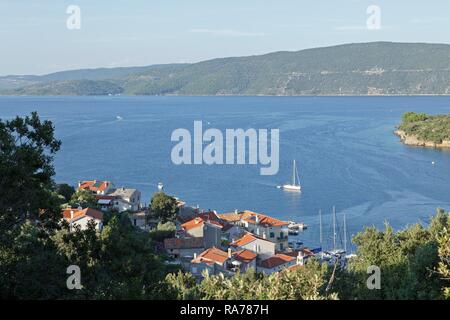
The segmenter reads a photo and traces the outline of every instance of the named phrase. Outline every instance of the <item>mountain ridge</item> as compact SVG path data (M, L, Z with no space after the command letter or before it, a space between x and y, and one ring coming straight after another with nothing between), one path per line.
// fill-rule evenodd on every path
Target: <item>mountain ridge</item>
M376 42L344 44L328 47L313 48L296 51L280 51L259 55L219 58L188 64L165 64L137 67L101 68L62 71L40 76L8 76L0 77L0 93L4 95L114 95L118 94L131 95L273 95L277 96L318 95L450 95L450 44Z

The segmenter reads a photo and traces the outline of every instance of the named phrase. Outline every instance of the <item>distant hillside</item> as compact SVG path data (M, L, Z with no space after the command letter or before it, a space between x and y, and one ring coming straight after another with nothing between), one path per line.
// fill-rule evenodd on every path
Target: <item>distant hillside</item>
M375 42L360 44L350 44L291 52L278 52L256 56L215 59L193 64L176 64L129 68L95 69L60 72L43 76L16 76L0 77L0 88L3 94L18 95L99 95L110 94L143 95L333 95L450 94L450 44L423 44Z

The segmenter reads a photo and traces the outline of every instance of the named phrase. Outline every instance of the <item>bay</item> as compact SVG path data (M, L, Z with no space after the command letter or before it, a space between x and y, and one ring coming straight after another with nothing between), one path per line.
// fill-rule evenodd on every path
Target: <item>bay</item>
M305 222L310 228L298 236L309 246L317 246L319 241L318 212L322 208L325 238L329 244L331 234L332 206L336 206L340 229L345 211L349 238L366 226L382 227L387 220L397 229L416 222L427 223L438 206L450 210L450 151L403 146L393 132L403 112L412 111L436 114L450 113L450 97L416 97L0 97L0 118L5 119L38 111L41 117L54 121L57 136L64 144L55 159L56 181L74 185L84 179L111 180L118 186L138 188L143 194L144 201L148 203L152 194L157 191L157 182L163 182L167 193L173 194L190 204L223 212L246 209L271 215L278 218ZM195 120L202 120L205 126L222 130L239 128L280 129L280 170L276 176L263 176L259 174L259 165L173 165L169 154L175 143L170 140L172 131L181 127L192 131ZM285 192L275 187L290 180L293 159L297 160L302 187L302 193Z

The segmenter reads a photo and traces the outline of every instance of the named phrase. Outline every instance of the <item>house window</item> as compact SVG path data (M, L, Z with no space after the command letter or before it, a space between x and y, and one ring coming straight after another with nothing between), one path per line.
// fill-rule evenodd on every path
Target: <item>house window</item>
M274 238L275 236L274 232L270 232L270 238Z
M283 243L280 243L280 250L283 250L284 248Z

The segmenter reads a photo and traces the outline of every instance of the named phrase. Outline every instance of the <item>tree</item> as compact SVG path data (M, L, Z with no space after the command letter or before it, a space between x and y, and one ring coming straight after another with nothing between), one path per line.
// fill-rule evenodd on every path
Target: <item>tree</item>
M344 293L345 298L353 297L360 299L398 299L400 296L398 289L403 286L406 281L408 259L401 250L397 236L390 225L386 223L384 231L380 231L373 227L367 228L362 232L358 233L352 240L357 246L357 257L351 260L348 265L348 269L349 277L343 277L344 281L352 281L352 285L349 292ZM373 265L379 267L381 272L382 284L380 290L372 290L368 289L366 283L368 276L367 272L368 267Z
M30 116L20 117L5 122L0 119L0 189L2 193L0 200L0 238L2 243L14 237L27 220L33 221L38 220L48 228L55 228L61 216L58 203L54 198L52 176L54 175L53 156L59 150L61 142L54 137L54 127L50 121L41 121L35 111Z
M82 189L81 190L77 190L72 196L69 202L70 206L80 206L83 208L97 208L97 200L95 196L91 191Z
M69 202L75 192L75 188L67 184L63 183L62 184L58 184L56 187L56 191L59 195L63 196L67 203L68 202Z
M158 242L162 242L167 238L171 238L175 236L176 226L173 222L168 222L164 223L164 224L160 222L155 229L151 230L149 233L152 240Z
M440 265L438 251L445 246L439 246L439 241L446 241L441 236L448 222L448 214L438 208L436 215L431 219L430 224L426 228L419 224L412 225L395 233L387 223L384 231L380 231L373 227L367 228L354 237L353 242L358 246L357 257L349 261L348 268L339 272L337 278L337 289L339 296L345 299L441 299L444 282L436 271ZM366 285L368 275L366 271L371 264L380 267L382 281L381 290L369 290Z
M439 244L438 252L440 260L438 266L438 271L441 278L445 280L446 285L443 289L443 293L446 299L450 299L450 284L449 286L450 278L450 217L448 217L447 227L443 230L441 234L438 238L438 246Z
M66 284L66 273L67 263L64 257L57 252L57 248L45 232L39 227L31 222L27 222L21 226L19 233L15 237L11 246L0 246L0 297L4 299L61 299L67 291Z
M403 114L402 119L403 123L405 124L415 122L428 120L427 119L430 117L425 113L407 112Z
M196 300L201 298L201 294L197 285L195 277L190 273L180 271L177 273L169 273L166 277L167 286L172 290L172 294L174 299L181 300Z
M76 229L73 233L63 229L54 236L59 250L66 258L68 264L80 266L83 289L67 293L67 298L94 299L165 299L169 293L162 284L168 271L161 258L155 251L153 243L147 233L138 231L132 225L126 214L118 214L113 216L101 232L96 231L93 223L85 230Z
M178 212L178 208L176 199L170 196L169 196L162 192L157 192L151 200L151 212L152 216L160 220L160 222L165 223L170 221L174 222L176 218Z

